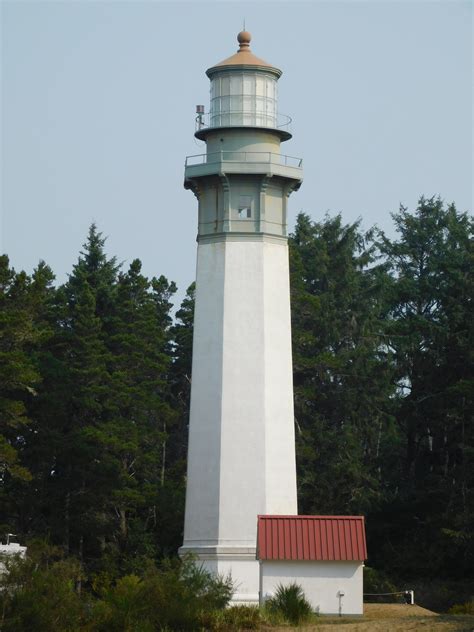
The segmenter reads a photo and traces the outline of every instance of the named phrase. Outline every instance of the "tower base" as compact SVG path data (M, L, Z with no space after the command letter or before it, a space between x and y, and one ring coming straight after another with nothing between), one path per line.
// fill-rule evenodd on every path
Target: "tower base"
M225 577L230 575L234 585L234 591L231 601L232 605L257 605L259 601L259 584L260 580L259 563L256 557L256 547L210 546L188 547L183 545L178 552L181 557L190 553L196 558L196 562L211 573Z

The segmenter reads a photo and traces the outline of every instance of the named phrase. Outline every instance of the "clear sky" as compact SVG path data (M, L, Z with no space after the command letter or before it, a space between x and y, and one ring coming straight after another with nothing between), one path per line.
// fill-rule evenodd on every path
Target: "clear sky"
M459 210L472 210L472 34L473 4L469 1L421 1L235 2L69 1L56 2L3 0L1 4L2 30L2 167L2 248L16 268L30 271L43 258L63 282L73 266L92 220L108 238L107 251L126 263L139 256L146 275L165 275L179 284L180 297L195 275L197 202L192 193L183 189L184 156L205 152L204 144L193 137L195 104L209 104L207 68L232 54L237 48L236 36L244 19L253 36L252 52L283 70L279 92L279 110L293 118L293 139L283 146L283 153L304 158L304 183L290 198L290 229L300 209L316 219L340 211L347 223L361 217L366 228L374 224L392 232L390 214L402 203L413 209L420 194L455 201Z

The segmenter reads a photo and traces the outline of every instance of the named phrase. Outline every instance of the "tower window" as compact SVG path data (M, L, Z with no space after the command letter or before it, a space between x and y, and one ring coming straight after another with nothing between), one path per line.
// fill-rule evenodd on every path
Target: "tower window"
M251 218L251 208L248 206L244 207L239 207L238 212L239 217L240 219L244 219Z
M239 219L249 219L252 217L251 206L251 200L252 200L251 196L240 196L239 201L238 211L238 215Z

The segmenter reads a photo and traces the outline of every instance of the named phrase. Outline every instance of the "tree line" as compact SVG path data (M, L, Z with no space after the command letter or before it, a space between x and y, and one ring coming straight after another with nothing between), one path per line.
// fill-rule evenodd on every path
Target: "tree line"
M364 232L359 222L345 225L339 214L314 221L300 213L290 240L291 295L299 512L303 514L365 514L370 565L392 577L473 579L474 555L473 220L438 198L421 198L414 212L402 207L393 215L395 238L375 228ZM127 269L107 254L102 234L94 224L66 283L55 286L53 271L42 261L31 275L13 270L6 255L0 257L0 533L17 533L23 544L38 538L60 548L82 566L87 583L104 573L116 578L141 571L149 561L174 556L182 541L191 363L194 290L192 284L174 318L172 301L177 286L162 276L150 279L142 274L140 260L134 260Z

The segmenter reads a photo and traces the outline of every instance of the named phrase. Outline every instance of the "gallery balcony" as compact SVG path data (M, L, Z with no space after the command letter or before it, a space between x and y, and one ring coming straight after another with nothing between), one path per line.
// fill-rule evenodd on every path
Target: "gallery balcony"
M203 154L194 155L186 157L185 168L185 180L218 174L266 174L270 176L279 176L285 178L302 180L302 159L291 156L268 152L220 151Z

